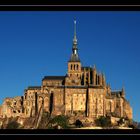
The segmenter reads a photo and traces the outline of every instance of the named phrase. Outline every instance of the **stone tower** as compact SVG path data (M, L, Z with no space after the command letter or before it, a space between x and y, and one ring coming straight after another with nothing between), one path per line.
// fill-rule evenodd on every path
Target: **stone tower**
M72 53L69 61L68 62L68 76L71 80L71 83L75 84L76 82L79 86L80 83L81 75L81 64L80 59L78 55L77 39L76 34L76 20L74 20L74 35L73 42Z

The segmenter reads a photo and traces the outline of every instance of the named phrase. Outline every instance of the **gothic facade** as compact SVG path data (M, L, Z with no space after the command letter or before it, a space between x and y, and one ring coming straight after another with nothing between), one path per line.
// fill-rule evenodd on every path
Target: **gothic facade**
M6 98L3 103L0 107L0 116L3 117L8 116L6 117L16 116L31 117L35 116L43 109L48 112L54 115L58 115L62 114L70 116L82 116L88 118L96 118L100 116L105 116L126 117L132 120L132 109L127 99L126 101L124 87L120 90L116 91L112 91L109 85L106 84L105 75L97 72L96 67L86 67L82 66L81 61L78 54L77 40L76 33L76 20L74 23L74 36L73 40L72 53L70 58L68 62L68 67L67 74L63 76L45 76L42 80L41 86L35 86L29 87L24 91L24 95L20 97L10 98Z

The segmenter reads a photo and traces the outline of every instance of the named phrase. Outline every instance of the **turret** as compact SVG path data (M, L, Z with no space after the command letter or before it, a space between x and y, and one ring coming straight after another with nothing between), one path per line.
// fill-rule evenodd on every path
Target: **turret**
M94 64L93 71L93 84L95 87L96 83L96 68Z
M102 86L103 84L102 79L102 75L103 74L99 73L99 85Z
M125 98L125 91L124 86L122 89L121 96Z
M73 76L77 76L79 79L81 76L81 64L80 59L78 55L77 39L76 32L76 20L74 20L74 35L73 42L72 53L69 61L68 62L68 75L69 77Z
M107 89L107 94L110 95L111 95L111 89L109 84L108 83L106 87Z
M105 76L106 75L102 74L102 84L105 88L106 85Z

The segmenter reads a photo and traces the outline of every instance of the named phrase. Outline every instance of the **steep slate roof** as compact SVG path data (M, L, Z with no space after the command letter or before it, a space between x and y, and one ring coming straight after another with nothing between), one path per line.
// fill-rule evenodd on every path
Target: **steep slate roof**
M41 86L28 86L27 90L28 89L41 89Z
M112 96L116 96L119 97L117 96L122 94L122 91L112 91L111 94Z
M93 69L89 66L86 66L82 67L82 70L87 69L85 70L91 69Z
M41 80L64 80L66 76L46 76Z
M78 54L72 54L70 59L69 62L80 62L80 60Z

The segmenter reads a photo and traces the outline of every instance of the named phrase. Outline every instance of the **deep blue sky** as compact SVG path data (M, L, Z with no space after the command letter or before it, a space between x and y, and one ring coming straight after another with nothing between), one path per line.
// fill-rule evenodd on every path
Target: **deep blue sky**
M24 94L24 89L30 86L40 86L42 78L46 75L65 75L67 71L67 61L69 60L71 53L73 34L73 19L76 18L77 22L77 32L79 55L83 66L92 66L95 64L98 71L105 73L107 83L111 85L111 90L120 90L124 85L126 93L126 97L130 102L133 109L134 120L140 121L140 112L139 108L140 104L140 54L140 12L123 12L109 12L105 11L95 12L97 11L89 12L64 12L53 12L49 11L43 12L26 12L13 12L0 12L0 103L2 104L4 98L9 97L20 96Z

